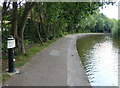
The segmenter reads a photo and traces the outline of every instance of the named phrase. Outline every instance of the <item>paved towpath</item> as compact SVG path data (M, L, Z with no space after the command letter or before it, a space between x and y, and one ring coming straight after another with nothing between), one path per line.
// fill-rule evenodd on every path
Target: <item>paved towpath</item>
M76 39L79 37L77 36L81 37L87 35L93 35L92 34L87 34L89 33L85 34L79 34L69 35L65 37L58 40L52 44L51 45L40 52L34 57L26 64L23 67L19 68L21 72L20 74L16 74L11 77L5 84L2 85L6 86L4 85L11 86L90 86L90 84L86 75L79 57L76 48Z

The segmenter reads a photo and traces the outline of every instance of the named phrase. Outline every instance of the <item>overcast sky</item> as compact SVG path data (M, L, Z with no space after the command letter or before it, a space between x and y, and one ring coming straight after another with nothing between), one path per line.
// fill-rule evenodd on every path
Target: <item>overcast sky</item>
M104 14L108 17L111 18L118 19L118 6L114 5L113 6L111 5L107 6L106 8L102 9L100 9L100 12Z

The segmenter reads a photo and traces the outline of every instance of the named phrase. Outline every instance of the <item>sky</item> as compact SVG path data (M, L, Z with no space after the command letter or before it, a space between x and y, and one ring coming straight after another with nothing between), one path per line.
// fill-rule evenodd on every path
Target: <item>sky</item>
M111 6L113 5L108 5L106 8L102 9L100 9L100 12L107 16L107 17L113 19L111 18L118 19L118 6L115 5Z

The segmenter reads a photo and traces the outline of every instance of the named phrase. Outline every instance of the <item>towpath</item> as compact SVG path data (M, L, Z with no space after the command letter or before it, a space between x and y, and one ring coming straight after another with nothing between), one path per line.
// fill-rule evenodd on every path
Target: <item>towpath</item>
M52 44L51 45L40 52L34 57L26 64L22 67L18 69L20 69L20 74L16 74L11 77L8 81L3 84L3 86L39 86L90 86L90 84L86 75L85 76L85 72L79 57L76 48L76 41L78 37L80 37L88 35L96 35L93 33L84 33L82 34L78 34L68 35L65 37L58 40Z

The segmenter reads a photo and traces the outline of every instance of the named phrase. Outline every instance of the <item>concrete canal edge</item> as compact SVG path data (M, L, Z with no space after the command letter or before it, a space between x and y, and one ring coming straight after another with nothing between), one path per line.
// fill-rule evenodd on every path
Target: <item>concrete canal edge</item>
M78 52L76 47L76 43L78 38L81 38L85 36L94 35L105 35L102 33L84 33L82 34L78 34L68 35L67 38L71 38L71 40L69 44L68 51L68 57L67 62L68 72L67 70L68 74L67 80L68 82L68 86L89 86L87 87L92 88L89 81L87 76L85 72L85 70L80 59L80 55L79 57Z
M67 72L68 76L67 78L68 86L91 86L87 77L85 73L84 67L83 66L80 60L80 58L77 51L76 46L76 42L78 38L78 35L69 35L66 37L71 38L71 40L69 44L68 51L68 56L67 63L68 71L67 69L68 74Z

